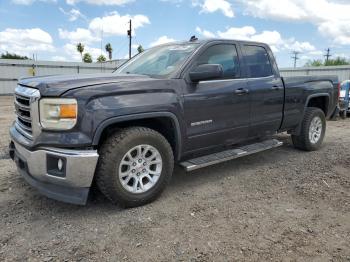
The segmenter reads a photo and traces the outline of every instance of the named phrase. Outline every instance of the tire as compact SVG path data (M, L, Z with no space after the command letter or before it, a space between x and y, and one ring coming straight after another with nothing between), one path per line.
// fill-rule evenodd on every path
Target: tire
M297 136L292 134L292 140L294 147L306 151L314 151L318 150L321 146L325 135L326 127L326 120L324 112L318 108L310 107L306 109L303 120L302 119L300 134ZM322 126L322 130L319 132L318 139L315 138L315 134L313 138L310 135L311 124L312 124L314 120L316 121L320 120L320 125Z
M134 207L144 205L153 201L160 195L170 181L173 172L174 162L173 152L171 147L167 140L159 133L151 129L142 127L130 127L117 132L110 136L101 146L99 150L100 155L96 173L96 183L100 191L110 200L114 203L124 207ZM155 156L154 161L150 160L153 156ZM128 174L123 178L124 174ZM149 172L147 177L146 172ZM156 177L155 173L159 174Z

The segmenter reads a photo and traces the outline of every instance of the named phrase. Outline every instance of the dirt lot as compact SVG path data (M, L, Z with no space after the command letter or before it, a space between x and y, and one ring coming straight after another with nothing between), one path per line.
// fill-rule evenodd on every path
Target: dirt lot
M7 148L9 140L8 130L13 118L12 99L0 96L0 261L19 261L78 261L230 261L263 261L267 260L280 261L350 261L350 119L333 122L328 122L328 130L323 149L317 152L306 153L293 149L288 135L278 136L286 144L277 149L203 169L192 173L186 173L177 167L171 184L158 201L149 205L133 209L123 210L111 204L99 194L95 194L87 206L83 207L56 202L40 195L23 181L7 154Z

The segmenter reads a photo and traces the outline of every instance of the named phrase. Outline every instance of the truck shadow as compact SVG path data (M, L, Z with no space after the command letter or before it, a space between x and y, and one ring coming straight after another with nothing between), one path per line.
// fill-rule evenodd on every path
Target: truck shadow
M260 166L273 165L297 153L291 144L289 136L281 135L277 138L285 143L283 146L270 150L230 161L200 169L189 173L185 172L181 167L175 166L173 177L168 187L159 199L148 205L141 207L130 209L123 209L113 204L99 192L95 185L91 190L89 200L86 206L78 206L64 203L46 198L29 187L24 190L31 191L24 194L31 195L28 205L34 210L40 210L42 215L44 210L49 210L50 216L56 216L61 214L70 213L70 217L79 219L83 216L89 216L91 212L103 214L115 214L115 212L128 212L131 210L140 210L151 207L154 208L171 200L175 197L181 197L180 192L192 192L196 187L226 179L228 177L232 177L239 176L241 172L245 171L249 169L253 171Z
M155 204L159 201L166 201L176 196L178 196L179 192L190 191L194 188L201 185L208 184L231 177L239 175L243 171L249 169L253 170L263 165L273 165L285 159L298 152L291 143L290 136L284 135L283 134L276 137L285 144L283 146L248 156L236 159L200 169L192 172L187 172L179 166L175 164L172 180L163 194L154 204ZM113 205L109 206L109 200L107 199L94 187L88 206L93 206L97 207L106 206L114 208L117 206Z

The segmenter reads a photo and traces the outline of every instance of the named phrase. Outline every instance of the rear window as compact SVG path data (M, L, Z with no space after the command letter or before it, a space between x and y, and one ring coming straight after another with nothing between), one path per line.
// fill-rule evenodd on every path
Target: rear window
M273 75L272 66L270 62L269 56L268 53L265 48L264 48L260 46L249 45L245 45L244 48L245 59L248 70L249 77L253 78L264 77Z

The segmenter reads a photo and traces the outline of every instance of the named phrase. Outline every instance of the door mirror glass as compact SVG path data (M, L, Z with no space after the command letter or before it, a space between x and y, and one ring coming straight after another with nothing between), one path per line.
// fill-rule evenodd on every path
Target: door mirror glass
M196 82L221 78L223 77L223 69L222 65L218 64L201 64L193 69L189 74L191 81Z

